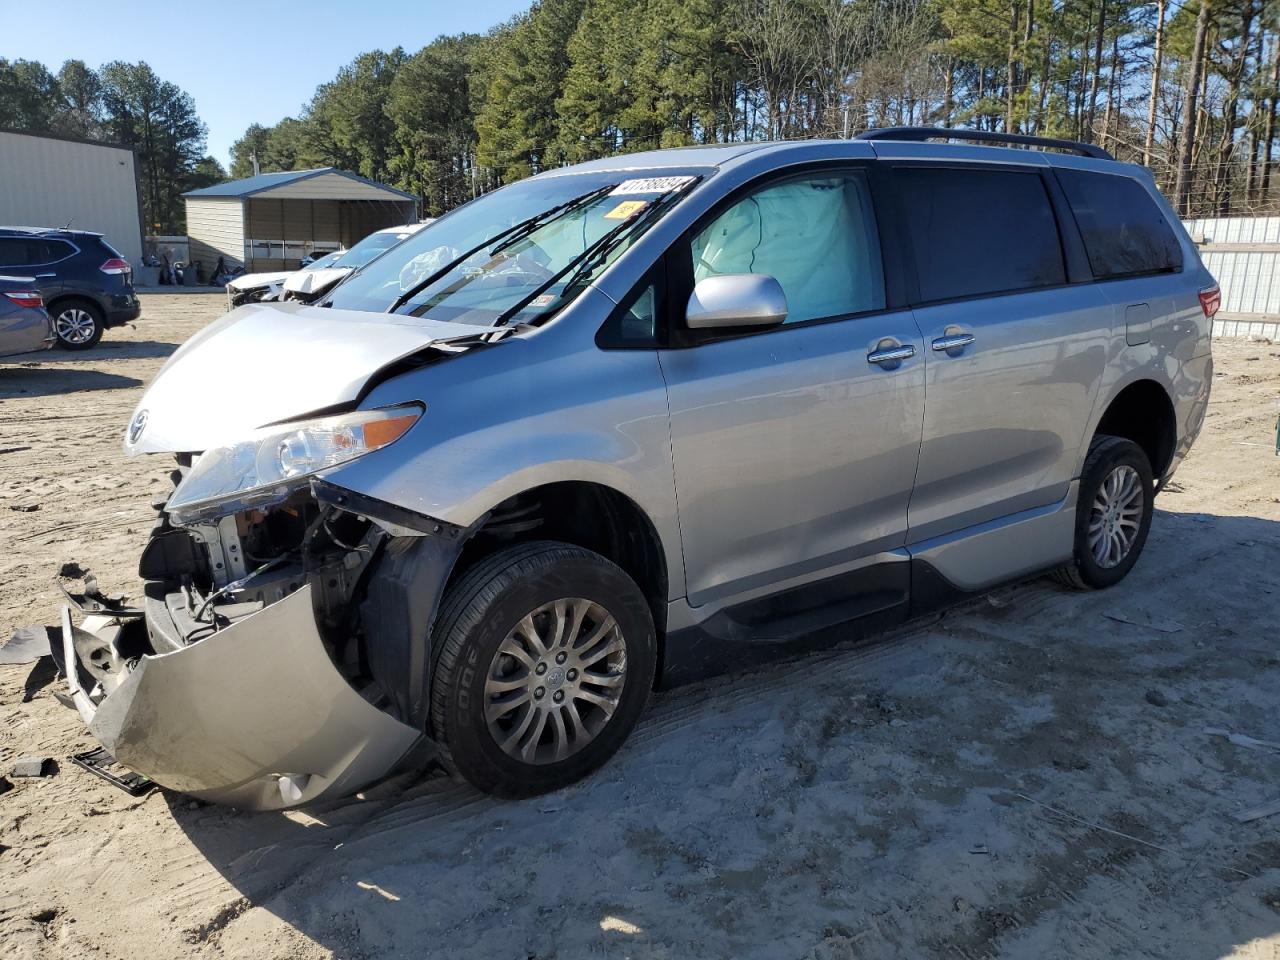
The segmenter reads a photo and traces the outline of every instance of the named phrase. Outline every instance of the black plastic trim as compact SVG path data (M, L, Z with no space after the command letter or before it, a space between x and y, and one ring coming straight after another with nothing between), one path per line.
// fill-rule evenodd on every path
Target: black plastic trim
M466 540L462 536L433 536L390 538L373 562L360 612L364 630L364 653L369 672L390 702L392 715L409 725L425 731L429 720L432 655L432 628L445 586Z
M433 534L456 539L461 533L463 528L345 488L321 479L312 479L311 484L312 494L319 503L335 506L347 512L397 525L425 534Z
M1115 161L1114 156L1104 149L1092 144L1062 139L1019 134L962 129L927 127L893 127L866 131L855 136L854 140L910 142L924 142L935 139L1004 145L1036 146L1057 149L1096 159Z
M905 559L880 563L722 609L695 626L669 632L663 645L664 655L657 687L669 688L822 648L844 640L858 638L895 626L907 617L911 564Z

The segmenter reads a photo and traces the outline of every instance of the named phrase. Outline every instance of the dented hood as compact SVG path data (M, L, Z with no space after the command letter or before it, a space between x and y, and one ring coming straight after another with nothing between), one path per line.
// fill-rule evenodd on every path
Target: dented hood
M194 335L171 356L143 396L125 430L125 452L130 455L159 452L197 452L237 442L254 429L356 399L367 380L381 368L434 342L478 334L480 327L405 316L337 310L287 302L253 304L240 307Z

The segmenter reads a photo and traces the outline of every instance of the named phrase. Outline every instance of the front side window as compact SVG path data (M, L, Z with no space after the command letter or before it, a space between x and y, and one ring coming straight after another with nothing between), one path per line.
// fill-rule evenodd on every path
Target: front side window
M860 171L795 178L761 188L734 203L693 236L691 243L694 282L716 275L751 273L772 275L780 284L788 302L787 323L846 316L885 308L884 276L877 233L867 180Z
M920 299L926 302L1027 290L1066 283L1065 265L1058 228L1047 191L1038 172L919 167L898 168L896 175L919 280Z
M1080 230L1094 278L1103 279L1176 271L1182 267L1182 253L1173 232L1153 198L1139 182L1129 177L1085 171L1060 169L1057 174Z
M335 289L328 301L333 308L394 313L481 326L538 321L571 301L583 288L708 171L674 169L642 176L622 171L600 171L525 180L483 196L436 221L362 268Z

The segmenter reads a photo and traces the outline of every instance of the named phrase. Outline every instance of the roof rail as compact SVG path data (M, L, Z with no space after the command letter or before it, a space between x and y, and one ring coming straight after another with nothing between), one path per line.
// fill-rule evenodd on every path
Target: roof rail
M1001 144L1015 144L1058 149L1097 159L1112 160L1116 159L1107 151L1095 145L1069 140L1018 134L962 129L927 127L893 127L864 131L853 138L860 140L874 140L920 142L935 139L967 141Z

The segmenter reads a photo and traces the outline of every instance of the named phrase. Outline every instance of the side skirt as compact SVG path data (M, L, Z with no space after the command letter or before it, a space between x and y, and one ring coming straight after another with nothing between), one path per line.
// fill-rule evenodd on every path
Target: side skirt
M667 632L656 687L665 689L807 653L845 641L860 640L907 621L978 597L1001 584L1020 580L1053 568L1071 558L1078 484L1073 482L1067 496L1057 503L1033 509L910 546L899 557L719 609L698 622Z

